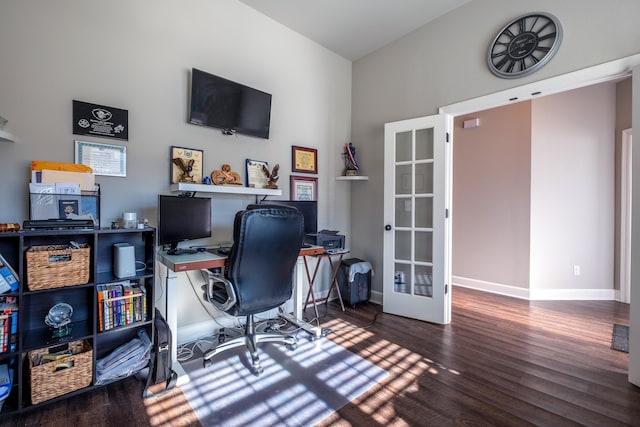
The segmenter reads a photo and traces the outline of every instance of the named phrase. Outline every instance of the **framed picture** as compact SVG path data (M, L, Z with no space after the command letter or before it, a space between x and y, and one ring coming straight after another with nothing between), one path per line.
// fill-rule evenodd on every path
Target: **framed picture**
M171 183L191 183L198 184L202 183L203 175L203 150L192 149L183 147L171 146L170 150L171 162L170 169Z
M317 200L317 186L318 178L312 177L292 176L290 178L290 199L297 201L313 201Z
M301 147L297 146L292 146L292 172L308 173L317 174L317 149Z
M79 164L83 164L92 168L94 175L98 175L122 177L126 177L126 147L122 146L75 140L75 163Z
M250 159L246 159L246 183L247 187L256 188L265 188L268 182L267 176L264 172L262 167L266 167L268 170L268 163L263 161L254 160Z

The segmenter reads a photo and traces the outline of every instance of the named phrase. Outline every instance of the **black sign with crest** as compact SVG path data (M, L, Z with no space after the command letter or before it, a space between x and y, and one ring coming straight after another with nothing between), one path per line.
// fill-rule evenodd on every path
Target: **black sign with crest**
M128 110L94 104L73 100L73 133L79 135L89 135L128 140Z

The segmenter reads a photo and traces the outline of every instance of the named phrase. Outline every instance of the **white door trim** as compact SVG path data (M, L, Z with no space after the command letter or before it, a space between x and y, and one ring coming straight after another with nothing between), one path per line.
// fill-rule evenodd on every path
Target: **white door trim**
M620 192L620 220L619 277L620 289L619 302L630 303L631 275L631 234L632 210L632 129L626 129L622 131L621 151Z

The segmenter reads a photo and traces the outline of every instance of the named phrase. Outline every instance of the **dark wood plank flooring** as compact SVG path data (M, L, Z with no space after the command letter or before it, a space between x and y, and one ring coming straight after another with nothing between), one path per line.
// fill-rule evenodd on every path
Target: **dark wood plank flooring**
M640 426L640 389L627 382L628 354L610 349L613 323L629 324L629 305L609 301L577 301L531 302L460 288L453 288L453 322L447 326L433 325L379 312L380 306L369 304L342 312L336 302L320 308L323 327L332 329L331 339L388 371L390 375L385 380L321 422L320 426L574 426ZM161 399L141 399L143 384L132 378L22 415L0 419L0 426L171 426L200 425L179 389Z

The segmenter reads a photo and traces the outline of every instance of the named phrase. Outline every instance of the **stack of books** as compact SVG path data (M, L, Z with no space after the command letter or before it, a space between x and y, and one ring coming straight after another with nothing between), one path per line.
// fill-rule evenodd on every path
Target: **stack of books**
M147 305L146 290L144 284L125 280L110 284L100 285L96 286L98 302L99 331L104 331L122 326L129 325L133 323L147 320Z
M18 306L16 297L12 296L2 296L0 299L0 352L16 351L17 349L18 312Z

